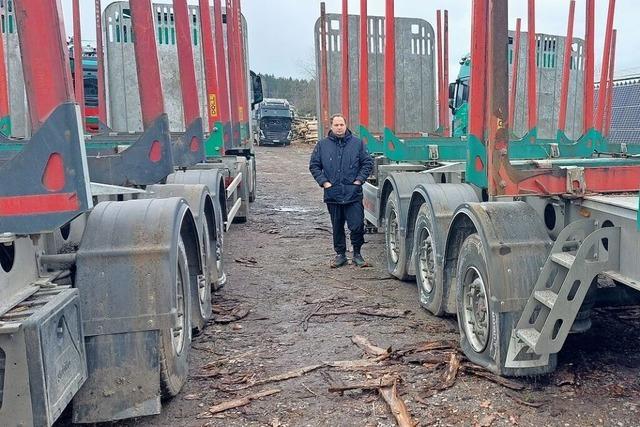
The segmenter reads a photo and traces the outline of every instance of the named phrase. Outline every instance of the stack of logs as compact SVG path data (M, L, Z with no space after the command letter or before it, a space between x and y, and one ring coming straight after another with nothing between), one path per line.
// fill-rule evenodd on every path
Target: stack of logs
M312 117L303 117L299 116L294 119L293 124L293 142L297 143L316 144L318 141L318 122L316 118Z

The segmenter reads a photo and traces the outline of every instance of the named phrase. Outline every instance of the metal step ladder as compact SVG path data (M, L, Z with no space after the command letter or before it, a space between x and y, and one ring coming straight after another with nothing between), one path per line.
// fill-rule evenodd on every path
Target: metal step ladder
M619 270L620 234L620 227L600 227L597 221L586 219L571 223L560 233L537 280L533 291L511 336L506 363L506 367L530 367L547 365L550 355L560 351L567 337L594 278L600 273Z

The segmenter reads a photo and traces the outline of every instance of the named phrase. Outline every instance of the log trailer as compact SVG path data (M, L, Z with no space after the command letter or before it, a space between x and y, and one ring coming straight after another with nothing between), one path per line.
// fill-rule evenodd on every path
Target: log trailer
M150 2L138 1L131 3L129 34L135 33L134 55L142 121L141 133L105 131L96 135L84 135L82 78L77 79L74 93L60 0L6 2L4 12L16 25L19 44L7 57L20 57L21 77L11 74L9 81L25 81L29 137L24 138L0 137L0 255L0 425L51 426L70 404L74 423L98 423L160 413L161 399L176 396L186 380L192 334L202 330L211 314L211 290L222 286L226 279L222 266L224 230L239 209L241 189L248 200L248 188L242 184L242 170L231 176L221 160L206 157L206 149L214 138L223 141L223 125L209 127L212 131L205 140L198 102L190 23L192 19L186 0L173 1L183 116L187 130L171 132L162 89L154 20L156 14ZM227 3L227 39L239 41L240 1ZM208 100L226 100L210 82L219 76L215 67L206 67ZM100 117L105 118L104 78L98 66ZM203 30L206 56L213 58L213 32ZM79 0L74 0L74 32L80 40ZM229 134L242 134L242 120L226 125ZM229 53L236 63L241 62L241 48ZM20 109L24 103L7 102L9 109ZM81 60L76 63L75 76L82 76ZM225 204L231 195L234 205L227 211ZM236 106L244 104L238 94ZM222 22L220 10L215 17Z
M535 0L528 0L526 136L516 139L511 131L515 104L514 90L509 91L508 0L477 0L473 2L469 92L469 121L467 134L450 138L445 78L437 80L440 107L438 132L418 136L398 135L395 118L408 113L396 108L396 85L404 87L412 75L396 74L396 50L394 0L386 0L384 76L384 100L374 99L372 105L384 105L384 127L381 136L368 130L369 85L360 86L360 132L377 160L375 169L364 189L365 216L372 226L384 229L388 273L402 280L416 280L421 304L434 315L457 314L462 350L471 361L504 376L536 375L553 371L568 334L588 330L593 305L637 304L640 290L640 225L638 192L640 188L640 145L610 143L605 136L609 122L615 46L613 25L614 1L609 4L601 82L605 82L594 109L594 0L587 0L584 60L578 68L572 61L572 49L566 49L562 58L562 85L556 137L551 139L538 136L538 96L535 60L541 61L538 48L545 44L535 34ZM583 113L579 138L567 136L567 104L570 76L578 73L583 81L580 102ZM361 0L360 57L359 82L369 82L373 36L368 32L367 0ZM321 105L328 106L327 25L320 12L320 82ZM349 76L348 45L342 47L342 76ZM343 106L349 107L349 77L342 79ZM572 40L575 2L571 0L567 40ZM448 75L445 47L439 75ZM343 0L343 23L347 21L347 0ZM322 107L319 116L326 120L328 107Z

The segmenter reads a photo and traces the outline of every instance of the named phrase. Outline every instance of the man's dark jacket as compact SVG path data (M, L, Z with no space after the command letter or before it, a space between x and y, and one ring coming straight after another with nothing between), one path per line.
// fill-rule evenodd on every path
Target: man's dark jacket
M332 187L324 190L324 203L348 204L359 201L363 198L361 185L352 184L357 180L364 184L373 169L373 161L362 140L353 135L348 129L343 137L339 138L330 131L328 137L319 141L312 154L309 165L309 170L320 186L327 182L331 183Z

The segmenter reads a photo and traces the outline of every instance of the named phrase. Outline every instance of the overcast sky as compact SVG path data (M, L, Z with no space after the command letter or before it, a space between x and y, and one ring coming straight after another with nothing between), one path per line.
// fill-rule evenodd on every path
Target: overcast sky
M307 78L314 67L314 23L319 18L320 0L242 0L242 9L248 23L249 33L249 52L251 68L257 72L289 77ZM450 53L450 69L453 76L457 73L459 58L470 50L471 0L395 0L396 16L426 19L435 27L436 9L449 9ZM616 60L616 76L640 73L640 37L638 0L617 0L614 27L618 30ZM537 0L536 5L536 32L566 35L569 0ZM596 0L596 70L600 69L608 4L608 0ZM93 18L94 1L80 0L83 19L83 39L89 41L95 40L95 30ZM516 17L522 18L522 30L527 31L527 0L509 0L509 15L510 29L515 29ZM574 37L584 37L585 6L586 0L577 0ZM368 0L369 15L384 16L384 0ZM63 0L67 33L71 35L71 0ZM327 13L341 13L341 0L326 0ZM349 13L356 15L360 13L358 0L349 0ZM103 7L114 1L102 0ZM189 4L198 4L193 0L189 0Z

